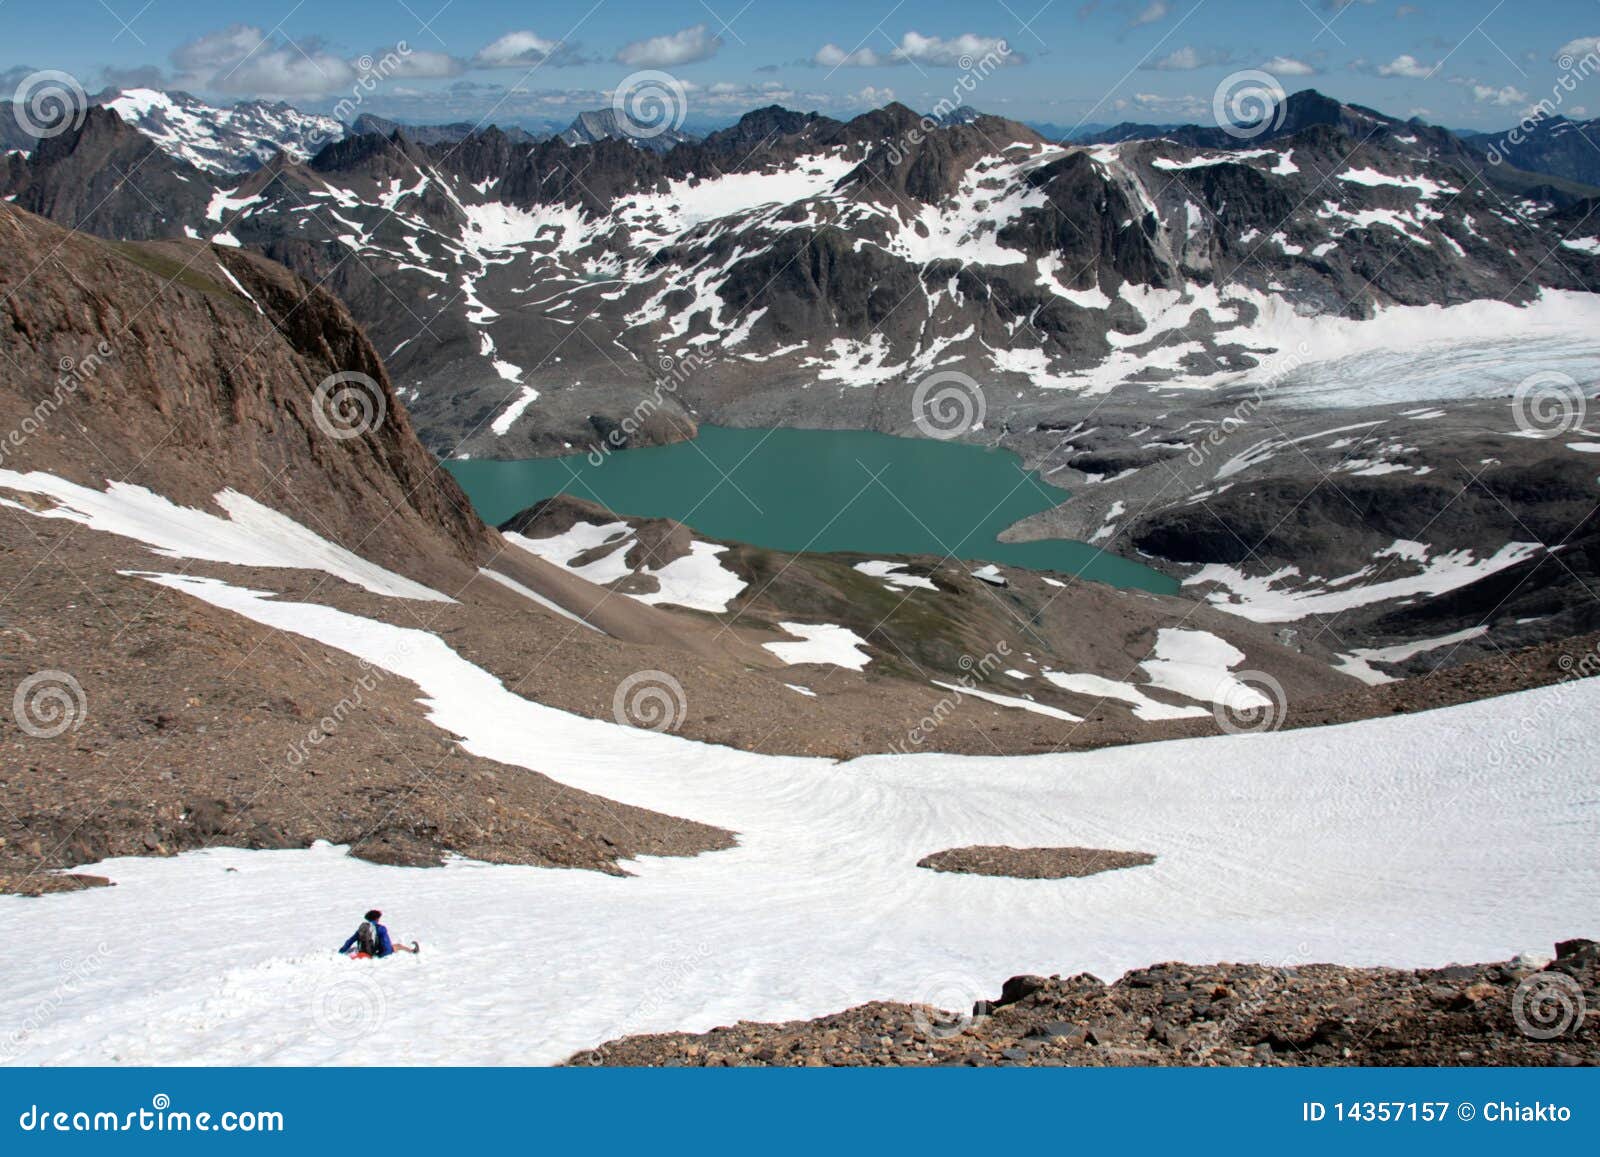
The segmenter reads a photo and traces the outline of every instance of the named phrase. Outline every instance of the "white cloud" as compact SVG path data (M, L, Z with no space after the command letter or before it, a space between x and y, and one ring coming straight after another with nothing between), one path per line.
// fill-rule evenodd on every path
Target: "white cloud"
M1498 88L1492 85L1472 84L1471 89L1474 100L1479 103L1491 104L1497 107L1519 106L1529 103L1529 94L1509 85Z
M1430 66L1421 62L1411 54L1402 54L1388 64L1379 66L1376 71L1378 75L1385 77L1395 77L1411 79L1425 79L1430 76L1438 66Z
M467 68L466 63L446 53L412 49L403 56L396 52L393 58L399 61L386 75L415 79L447 78L460 75ZM381 60L384 54L374 54Z
M703 86L683 81L685 90L694 94L696 107L713 107L726 110L743 110L764 105L794 103L799 96L794 90L778 82L750 83L720 81Z
M1147 25L1157 23L1165 19L1170 13L1170 4L1163 0L1152 0L1134 16L1132 23L1136 25Z
M1261 66L1262 70L1279 77L1306 77L1316 75L1319 70L1314 66L1298 59L1284 56L1276 56L1267 61Z
M267 34L261 29L251 25L235 24L222 30L205 34L182 44L173 50L171 57L174 68L179 74L199 76L237 65L247 56L266 46Z
M1141 65L1145 70L1164 71L1186 71L1227 64L1231 55L1226 49L1214 48L1200 49L1190 46L1184 46L1167 55Z
M950 67L969 69L986 60L1003 65L1019 65L1026 62L1026 57L1011 49L1007 41L1002 38L965 33L949 38L925 36L913 30L905 33L897 45L887 54L866 46L848 51L830 41L815 53L812 64L834 70L841 67L881 67L912 63L934 67Z
M183 43L171 53L178 86L228 94L291 97L322 95L350 87L358 73L351 63L309 41L295 45L276 38L254 25L236 24Z
M1558 63L1569 57L1575 62L1591 54L1600 55L1600 36L1590 36L1577 38L1568 42L1558 49L1554 57Z
M708 59L718 51L723 43L720 37L711 34L706 25L702 23L676 32L629 43L619 50L615 58L619 63L638 68L669 68Z
M1111 106L1119 112L1166 117L1198 118L1209 113L1211 109L1211 101L1192 95L1170 97L1151 93L1135 93L1131 99L1119 98Z
M472 61L473 67L481 69L525 69L545 65L556 67L582 63L584 59L575 46L542 37L530 30L516 30L504 34L480 50Z
M859 48L849 52L831 42L821 47L814 55L813 62L817 66L833 69L844 67L878 67L888 63L901 63L897 60L887 61L870 48Z
M922 64L971 68L976 61L992 56L1007 64L1024 62L1020 55L1012 51L1004 39L965 33L950 39L923 36L915 31L909 31L903 35L895 56Z
M178 46L171 54L173 73L167 85L202 92L297 99L348 91L362 77L429 79L453 77L465 71L466 63L445 53L419 50L394 45L351 60L332 52L313 40L287 41L252 25L234 24L224 29L204 34Z
M856 105L872 108L880 107L894 100L895 94L893 89L868 85L864 87L857 92L845 95L842 100L845 105Z

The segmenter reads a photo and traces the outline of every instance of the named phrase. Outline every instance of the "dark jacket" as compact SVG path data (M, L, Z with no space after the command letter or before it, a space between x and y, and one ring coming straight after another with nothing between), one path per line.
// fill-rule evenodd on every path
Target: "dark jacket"
M392 954L394 950L389 933L386 927L380 923L372 922L377 942L376 956L381 958ZM338 951L342 954L348 954L358 944L360 936L360 927L351 935Z

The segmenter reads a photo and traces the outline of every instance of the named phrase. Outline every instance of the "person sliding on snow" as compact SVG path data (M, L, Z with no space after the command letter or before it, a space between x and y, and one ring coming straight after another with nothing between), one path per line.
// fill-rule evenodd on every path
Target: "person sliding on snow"
M398 951L415 953L419 950L415 941L410 946L393 944L387 928L379 922L383 913L378 910L370 910L365 915L363 922L339 949L339 953L351 955L353 959L384 958Z

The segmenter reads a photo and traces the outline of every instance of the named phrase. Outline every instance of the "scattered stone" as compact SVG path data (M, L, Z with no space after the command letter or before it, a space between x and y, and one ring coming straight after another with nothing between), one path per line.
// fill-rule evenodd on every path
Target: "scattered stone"
M981 1010L1003 1014L978 1018L951 1036L926 1037L899 1030L927 1011L878 1001L810 1021L769 1024L746 1022L704 1034L674 1033L623 1038L570 1058L572 1065L814 1065L875 1066L948 1065L1425 1066L1455 1065L1600 1066L1600 1024L1575 1028L1557 1040L1536 1040L1521 1032L1513 1015L1508 964L1456 965L1441 970L1361 969L1314 963L1288 970L1257 965L1194 966L1172 962L1132 972L1111 986L1085 975L1068 978L1019 975L1006 980L998 1000L978 1002ZM1600 986L1600 944L1568 940L1549 969L1572 977L1588 991ZM1209 1018L1213 1007L1231 999L1237 1011Z
M1157 857L1146 853L1072 847L1045 847L1021 848L975 845L944 850L924 857L917 866L937 871L1030 879L1082 878L1108 871L1152 864Z

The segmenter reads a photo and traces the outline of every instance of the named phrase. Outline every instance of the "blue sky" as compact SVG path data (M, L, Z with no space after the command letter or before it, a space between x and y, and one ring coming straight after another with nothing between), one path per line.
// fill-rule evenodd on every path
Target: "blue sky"
M1239 70L1264 69L1289 91L1312 86L1344 99L1453 126L1489 128L1511 123L1558 83L1564 55L1600 48L1600 0L1417 0L967 0L668 0L579 0L535 4L482 0L280 0L247 4L190 0L14 0L0 4L0 79L9 89L33 69L70 71L91 93L106 84L179 86L212 98L279 97L324 110L353 93L369 60L398 59L361 98L361 109L414 121L568 119L578 110L605 106L623 79L641 70L665 71L683 87L691 126L772 102L841 116L896 99L922 110L949 96L1002 115L1069 126L1082 122L1209 120L1217 86ZM1600 75L1591 76L1562 103L1569 114L1600 116ZM1004 61L965 93L956 88L963 75L1004 42Z

